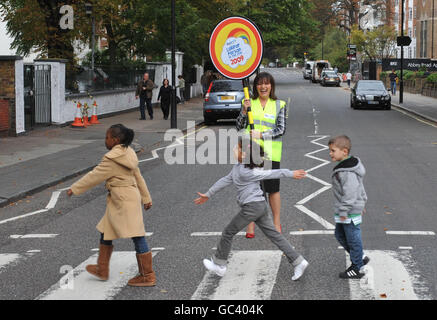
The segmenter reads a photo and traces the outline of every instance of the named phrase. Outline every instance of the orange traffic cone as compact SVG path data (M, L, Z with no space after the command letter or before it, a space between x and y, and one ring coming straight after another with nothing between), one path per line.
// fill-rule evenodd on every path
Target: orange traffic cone
M93 106L93 110L90 123L93 124L100 124L99 120L98 122L97 111L97 106L96 101L94 101Z
M89 126L91 125L88 118L88 107L87 103L84 104L83 113L83 123L85 127Z
M79 101L77 104L77 109L74 121L71 126L74 127L85 127L82 121L82 117L81 104Z

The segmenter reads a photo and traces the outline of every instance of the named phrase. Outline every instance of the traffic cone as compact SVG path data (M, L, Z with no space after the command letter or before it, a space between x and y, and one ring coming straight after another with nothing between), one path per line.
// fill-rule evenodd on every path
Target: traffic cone
M83 123L85 127L89 126L91 125L88 118L88 107L87 103L84 104L83 115Z
M74 121L71 126L74 127L85 127L82 121L82 117L81 104L79 101L77 104L77 109Z
M94 101L93 106L93 110L90 123L93 124L100 124L99 120L98 122L97 111L97 106L96 101Z

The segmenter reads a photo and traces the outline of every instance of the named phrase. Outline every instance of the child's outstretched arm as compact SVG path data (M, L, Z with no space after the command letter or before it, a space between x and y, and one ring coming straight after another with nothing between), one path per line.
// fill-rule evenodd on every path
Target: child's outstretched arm
M233 183L232 176L232 172L226 176L220 179L210 188L206 194L199 193L197 194L201 197L196 199L193 201L197 204L202 204L206 202L213 195L225 187Z
M199 195L199 198L196 198L194 201L194 203L199 205L204 203L209 200L209 197L204 194L203 194L199 192L196 193Z
M268 179L277 179L286 177L290 178L299 179L297 180L302 179L306 176L306 172L305 171L301 169L292 171L288 169L281 169L265 170L256 168L256 169L251 170L251 171L253 175L251 178L256 181Z
M67 192L68 196L74 195L78 195L82 193L105 181L112 176L113 172L113 168L111 165L111 160L104 157L102 161L90 172L73 184Z

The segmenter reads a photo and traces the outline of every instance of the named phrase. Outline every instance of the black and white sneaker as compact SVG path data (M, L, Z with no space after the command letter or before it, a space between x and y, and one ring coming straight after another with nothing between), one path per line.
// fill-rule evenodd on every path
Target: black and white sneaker
M339 276L340 278L345 279L361 279L365 274L360 272L356 267L352 266L345 271L340 273Z
M371 259L367 256L363 256L363 266L367 265L370 260ZM355 268L355 265L353 264L344 272L347 272Z

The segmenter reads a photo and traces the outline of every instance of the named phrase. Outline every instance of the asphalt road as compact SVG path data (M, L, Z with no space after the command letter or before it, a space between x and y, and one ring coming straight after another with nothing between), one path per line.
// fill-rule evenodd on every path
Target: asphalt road
M220 122L214 126L197 128L196 132L180 139L185 146L156 151L157 159L149 152L139 153L140 167L153 197L153 208L144 214L148 243L154 254L154 266L158 279L157 286L152 288L133 288L125 286L128 278L136 273L134 248L130 239L116 240L112 281L109 285L93 279L80 269L82 264L96 253L99 236L95 226L104 213L106 192L102 184L82 196L68 198L63 190L57 199L55 191L66 188L77 179L62 183L0 210L0 300L57 299L173 300L206 299L338 300L361 299L437 299L436 207L437 169L437 129L395 110L352 110L349 106L349 91L344 88L326 88L303 79L301 73L284 69L269 69L276 79L278 98L290 101L281 168L307 169L312 178L281 181L282 212L281 219L284 235L310 263L306 273L298 282L291 281L293 271L286 259L257 227L255 239L246 239L242 234L235 237L227 276L220 279L206 272L201 260L210 256L220 237L206 232L221 232L238 210L233 186L223 190L203 206L192 204L197 192L206 192L210 186L232 168L232 163L219 164L224 152L232 150L228 143L213 145L219 140L211 139L212 145L204 143L202 135L210 137L234 128L234 122ZM332 232L332 192L329 188L330 176L334 164L330 163L326 145L330 137L346 133L352 139L352 154L360 157L367 170L365 185L368 196L367 213L363 218L362 231L364 247L371 260L364 280L345 281L337 277L349 264L345 252L339 248ZM217 151L210 164L201 164L200 156L194 164L168 164L163 153L173 150L185 153L185 163L190 160L186 155L191 143L195 143L199 156L206 149ZM53 209L37 213L48 205ZM169 146L171 142L164 142L158 147ZM7 221L28 213L35 214Z

